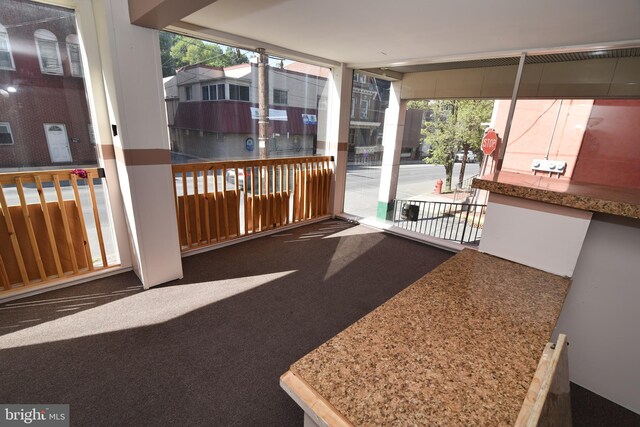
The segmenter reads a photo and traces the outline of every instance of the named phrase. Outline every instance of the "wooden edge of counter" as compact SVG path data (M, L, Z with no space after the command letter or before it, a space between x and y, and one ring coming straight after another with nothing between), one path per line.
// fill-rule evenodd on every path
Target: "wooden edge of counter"
M352 427L353 425L338 411L326 400L321 396L305 381L290 370L280 377L280 385L290 396L318 426L345 427Z
M541 425L571 426L571 408L570 403L567 340L566 335L560 334L554 348L552 343L547 344L541 357L539 363L515 424L516 427L533 427Z

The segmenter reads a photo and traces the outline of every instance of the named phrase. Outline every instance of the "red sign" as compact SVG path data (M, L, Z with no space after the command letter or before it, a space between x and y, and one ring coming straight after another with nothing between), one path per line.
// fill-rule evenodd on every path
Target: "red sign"
M482 141L481 148L485 155L490 155L495 150L498 141L498 137L494 129L489 129L485 134Z

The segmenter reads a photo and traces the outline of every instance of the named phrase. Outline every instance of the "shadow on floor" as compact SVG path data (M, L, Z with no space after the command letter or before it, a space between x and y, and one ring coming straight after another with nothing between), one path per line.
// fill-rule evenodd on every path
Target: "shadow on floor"
M43 319L0 336L0 402L69 403L73 425L256 425L272 426L302 425L302 412L279 386L278 379L292 363L354 322L450 257L451 253L340 221L327 221L183 259L185 279L143 292L133 288L139 284L132 274L125 274L23 300L23 306L0 305L1 326L19 323L22 316ZM86 295L108 293L132 289L130 295L88 300L95 303L70 312L60 312L56 303L44 304L44 299L68 298L76 292Z

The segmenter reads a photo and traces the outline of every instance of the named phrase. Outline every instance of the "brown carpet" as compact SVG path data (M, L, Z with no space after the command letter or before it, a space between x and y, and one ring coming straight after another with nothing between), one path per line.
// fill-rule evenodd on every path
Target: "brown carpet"
M70 403L72 426L153 426L302 426L303 413L279 386L278 379L292 363L351 324L451 256L444 251L341 221L328 221L183 259L185 279L144 292L134 274L127 273L5 304L0 305L0 403ZM572 407L574 426L640 426L640 416L572 383Z
M327 221L183 259L185 279L143 292L133 274L127 273L0 306L0 403L70 403L72 425L173 425L302 426L302 412L279 386L278 378L292 363L360 318L451 256L448 252L340 221Z

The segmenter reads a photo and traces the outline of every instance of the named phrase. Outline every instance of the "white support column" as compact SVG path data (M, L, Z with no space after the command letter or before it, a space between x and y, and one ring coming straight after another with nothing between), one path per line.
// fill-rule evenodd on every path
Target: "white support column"
M386 110L385 115L383 134L383 148L384 146L380 184L377 211L377 218L384 219L389 219L393 209L393 202L396 196L398 180L400 158L406 111L406 101L401 101L400 97L402 81L391 82L389 101L389 106Z
M326 85L321 101L327 101L321 103L319 111L318 144L318 154L334 156L334 177L332 182L330 199L330 211L334 216L343 212L345 192L350 116L353 70L344 66L334 67Z
M129 24L128 0L93 0L93 10L108 111L108 117L98 117L102 137L106 119L110 122L106 125L112 135L115 159L133 253L133 268L146 288L182 277L182 268L175 211L173 182L171 168L169 142L162 84L158 31L139 27Z
M91 120L97 145L97 153L99 165L105 170L107 191L105 192L109 222L113 229L121 267L132 267L131 245L127 228L125 212L118 176L117 167L115 159L106 94L103 78L103 70L95 24L93 6L90 0L77 0L76 5L78 31L83 49L83 71L88 100L90 107Z

